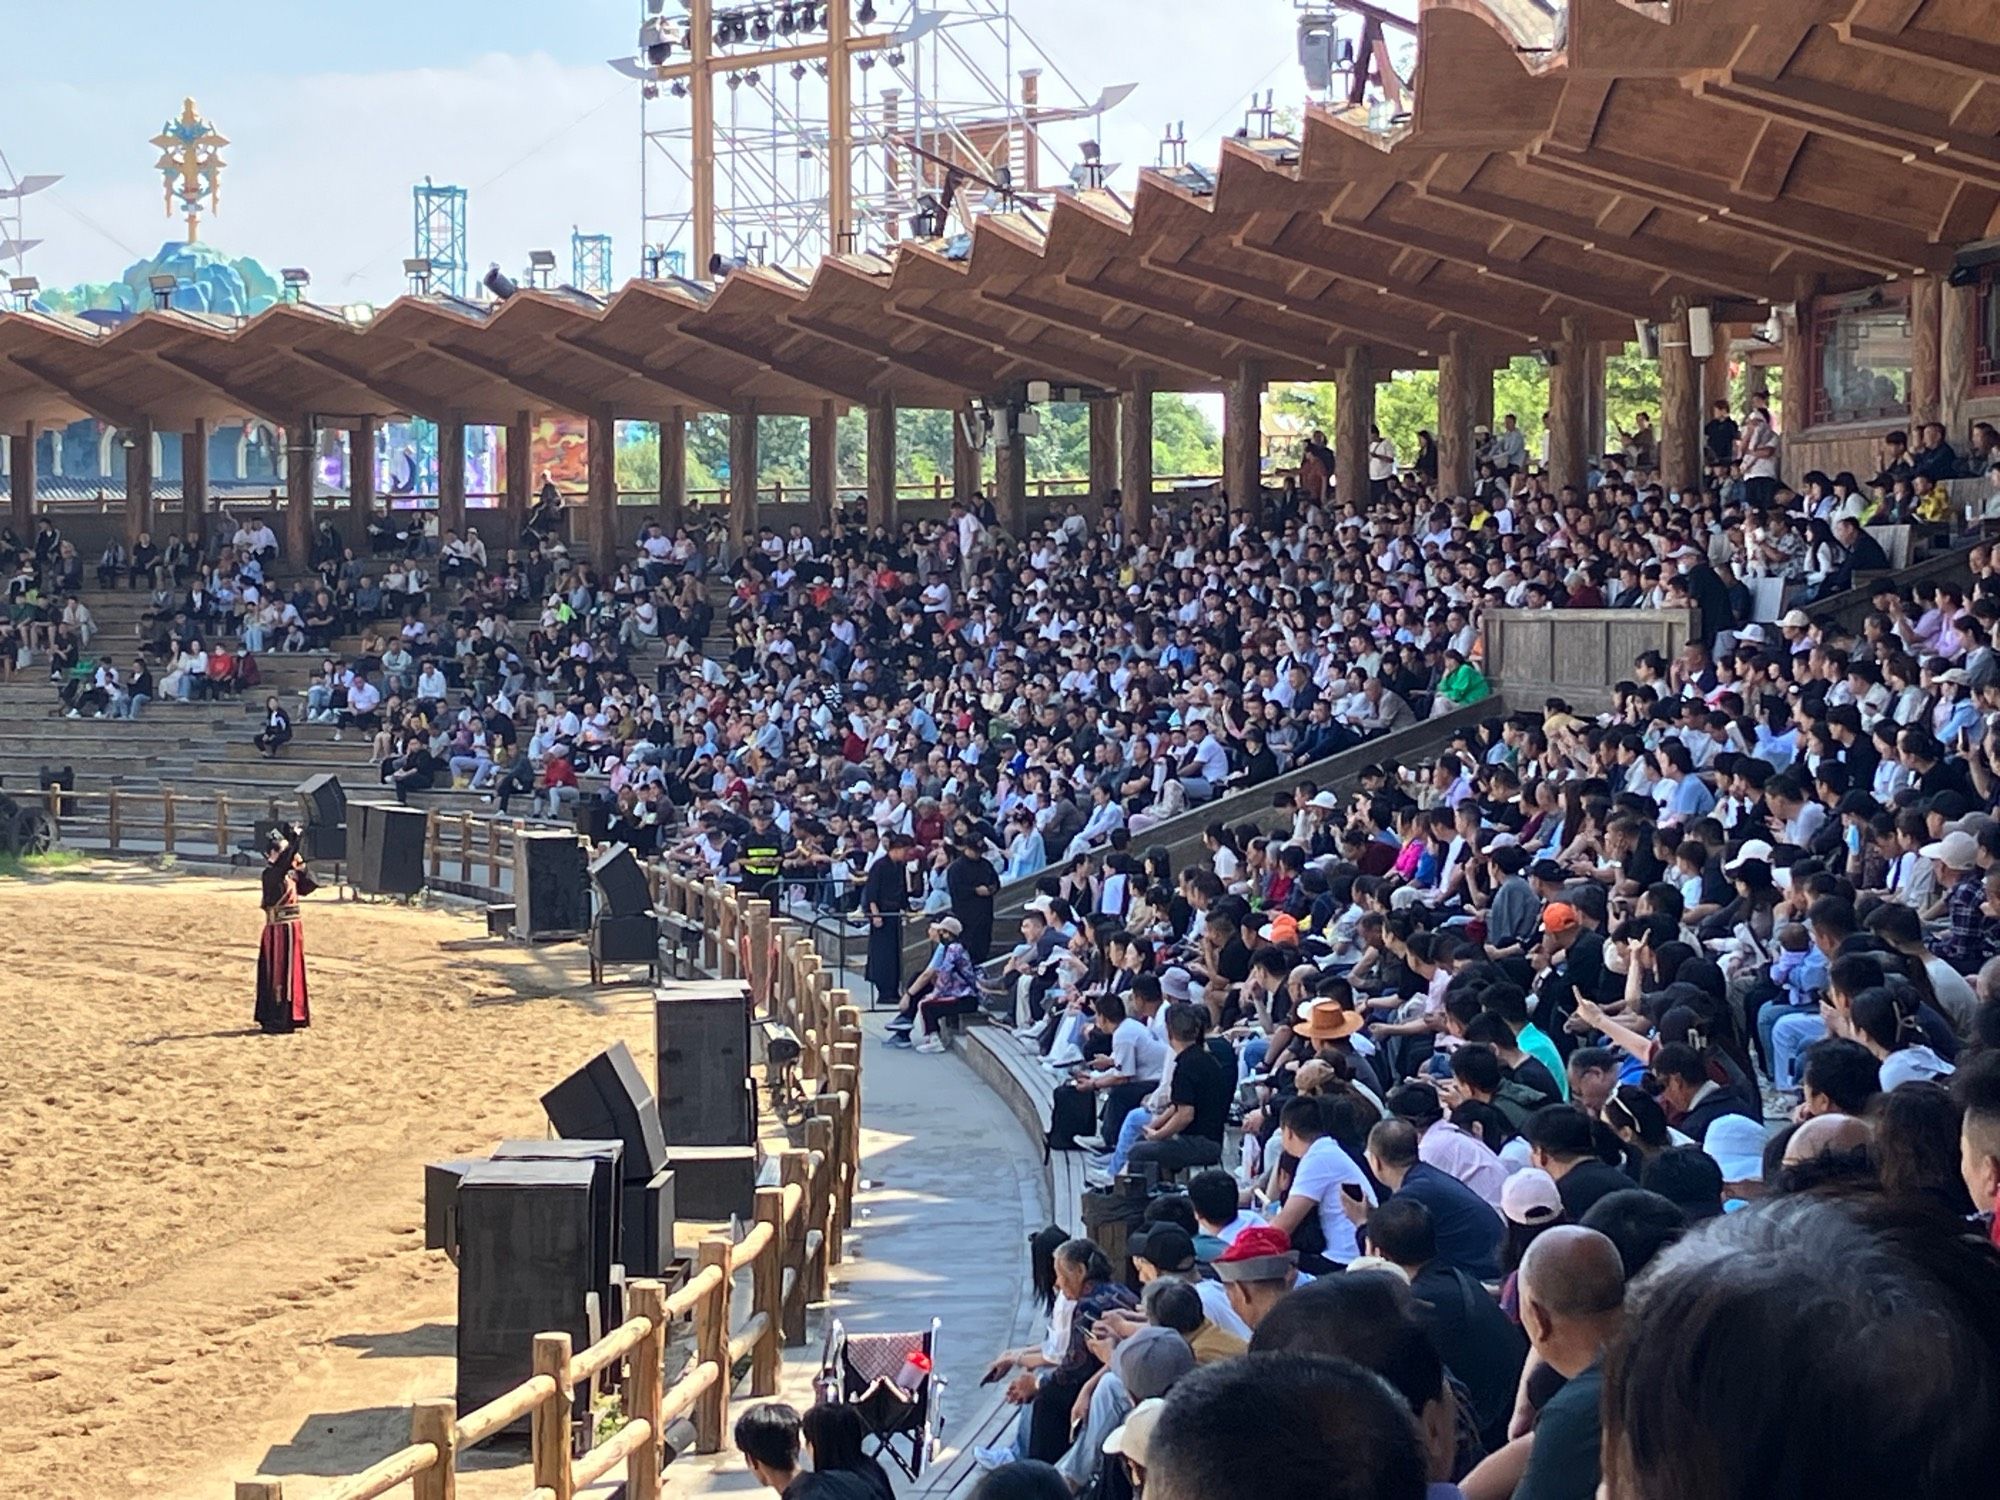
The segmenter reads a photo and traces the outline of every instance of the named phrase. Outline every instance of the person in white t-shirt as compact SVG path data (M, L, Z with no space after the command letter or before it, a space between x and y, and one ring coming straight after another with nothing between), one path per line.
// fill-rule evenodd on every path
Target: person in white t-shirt
M1316 1215L1325 1240L1324 1260L1341 1266L1361 1254L1355 1227L1339 1205L1343 1193L1372 1206L1377 1202L1376 1192L1358 1163L1325 1131L1322 1101L1312 1096L1298 1096L1285 1106L1279 1121L1282 1148L1297 1160L1289 1191L1271 1223L1293 1236L1310 1215Z

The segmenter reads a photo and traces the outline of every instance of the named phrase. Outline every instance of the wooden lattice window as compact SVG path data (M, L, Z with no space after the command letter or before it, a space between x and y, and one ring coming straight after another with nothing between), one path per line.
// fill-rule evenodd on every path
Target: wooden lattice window
M1890 286L1855 295L1816 299L1811 308L1812 424L1817 425L1905 419L1909 409L1911 342L1907 288Z
M1974 298L1974 330L1973 345L1974 363L1973 384L1984 393L2000 393L2000 266L1987 266L1982 272Z

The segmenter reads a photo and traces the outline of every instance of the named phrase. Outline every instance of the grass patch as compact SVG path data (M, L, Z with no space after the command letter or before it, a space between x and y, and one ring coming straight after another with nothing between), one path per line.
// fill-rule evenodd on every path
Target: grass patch
M85 864L86 856L77 850L56 849L40 854L30 855L0 854L0 878L17 878L60 874Z

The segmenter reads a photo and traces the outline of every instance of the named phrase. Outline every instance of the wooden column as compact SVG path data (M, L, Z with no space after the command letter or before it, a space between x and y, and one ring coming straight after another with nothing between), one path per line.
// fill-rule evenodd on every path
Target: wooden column
M1553 487L1574 486L1581 494L1587 479L1586 413L1588 405L1586 388L1588 375L1587 350L1588 343L1582 319L1567 316L1562 323L1562 338L1558 346L1550 383L1549 468Z
M1261 487L1261 406L1264 389L1264 369L1258 361L1246 360L1239 363L1234 380L1226 392L1223 443L1224 485L1233 506L1245 509L1254 520L1262 519L1263 509Z
M1118 421L1121 459L1119 486L1122 490L1126 534L1130 537L1144 537L1150 532L1152 521L1154 470L1153 441L1154 436L1153 403L1155 380L1151 372L1136 373L1131 389L1120 396Z
M606 411L587 417L587 499L580 515L571 512L571 545L584 555L601 571L610 569L615 563L616 533L616 480L615 419Z
M1720 400L1729 402L1733 413L1735 407L1730 388L1730 336L1723 325L1717 321L1713 328L1713 351L1703 362L1701 372L1701 407L1702 419L1705 425L1713 403Z
M837 503L838 466L837 461L838 408L833 400L821 402L820 409L809 417L809 460L810 530L819 538L830 534Z
M1700 477L1701 418L1699 376L1689 340L1687 298L1676 298L1671 318L1659 325L1659 363L1661 382L1661 407L1658 429L1660 480L1669 493L1698 490Z
M1972 345L1977 288L1944 286L1940 294L1939 421L1945 425L1947 441L1962 452L1968 437L1966 406L1972 390L1974 357Z
M1781 390L1779 396L1780 412L1775 413L1780 434L1788 444L1801 438L1811 424L1811 328L1797 317L1785 319L1780 349ZM1787 445L1781 452L1781 473L1789 473L1792 452Z
M1939 277L1926 275L1912 278L1909 284L1911 344L1909 393L1911 427L1941 420L1941 346L1943 301ZM1917 435L1912 431L1913 446Z
M883 527L893 530L896 524L896 481L897 463L896 414L893 400L885 394L869 404L866 415L867 479L865 517L868 529Z
M730 478L729 532L739 558L753 545L757 527L757 495L759 471L758 422L754 401L748 408L730 413Z
M961 407L952 413L953 475L953 498L969 503L981 491L983 480L983 462L981 453L967 437L967 424L970 419L970 408Z
M1470 496L1474 477L1472 371L1475 363L1467 334L1452 331L1440 356L1438 390L1437 440L1439 448L1439 491L1447 499Z
M534 413L519 409L504 430L503 508L505 517L504 534L497 542L488 542L489 560L497 564L518 539L536 496L532 460Z
M315 442L313 422L309 416L301 416L283 430L286 494L284 524L282 529L283 565L287 572L297 574L306 572L309 565L313 524Z
M1016 429L1005 438L995 437L995 508L1001 529L1016 538L1025 537L1027 530L1027 470L1025 437Z
M1101 503L1111 490L1119 487L1119 405L1114 400L1097 400L1088 403L1088 439L1089 485L1092 499Z
M446 532L456 532L463 538L466 522L466 426L461 420L449 419L438 423L438 524L440 545Z
M348 510L350 535L345 540L360 556L366 556L366 528L375 517L376 503L376 454L379 426L375 417L360 418L348 429L348 459L347 464L349 488Z
M206 542L208 531L207 520L209 476L208 448L209 424L205 418L197 418L189 431L181 435L180 456L182 504L180 530L183 534L194 532ZM155 543L163 546L163 540L156 536Z
M1372 348L1358 343L1349 346L1336 387L1335 452L1337 498L1343 503L1365 504L1369 494L1368 465L1370 427L1374 419L1376 373Z
M687 414L685 408L676 406L665 411L660 420L658 498L662 523L670 531L685 523L687 516L686 483L686 456Z
M1606 450L1607 404L1606 380L1607 345L1593 340L1587 345L1585 388L1586 413L1585 426L1586 461L1593 462L1602 458Z
M30 421L24 424L23 432L9 436L11 523L18 537L26 544L32 539L34 524L37 474L36 469L38 424Z

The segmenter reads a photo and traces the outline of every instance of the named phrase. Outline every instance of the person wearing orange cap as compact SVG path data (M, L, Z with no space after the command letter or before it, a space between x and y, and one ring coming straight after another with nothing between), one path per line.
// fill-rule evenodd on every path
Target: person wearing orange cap
M1561 1048L1567 1036L1564 1024L1575 1012L1578 999L1602 1000L1605 983L1605 941L1601 933L1585 925L1576 905L1557 900L1545 908L1542 917L1543 938L1535 956L1539 972L1534 986L1539 999L1535 1013L1536 1025Z

